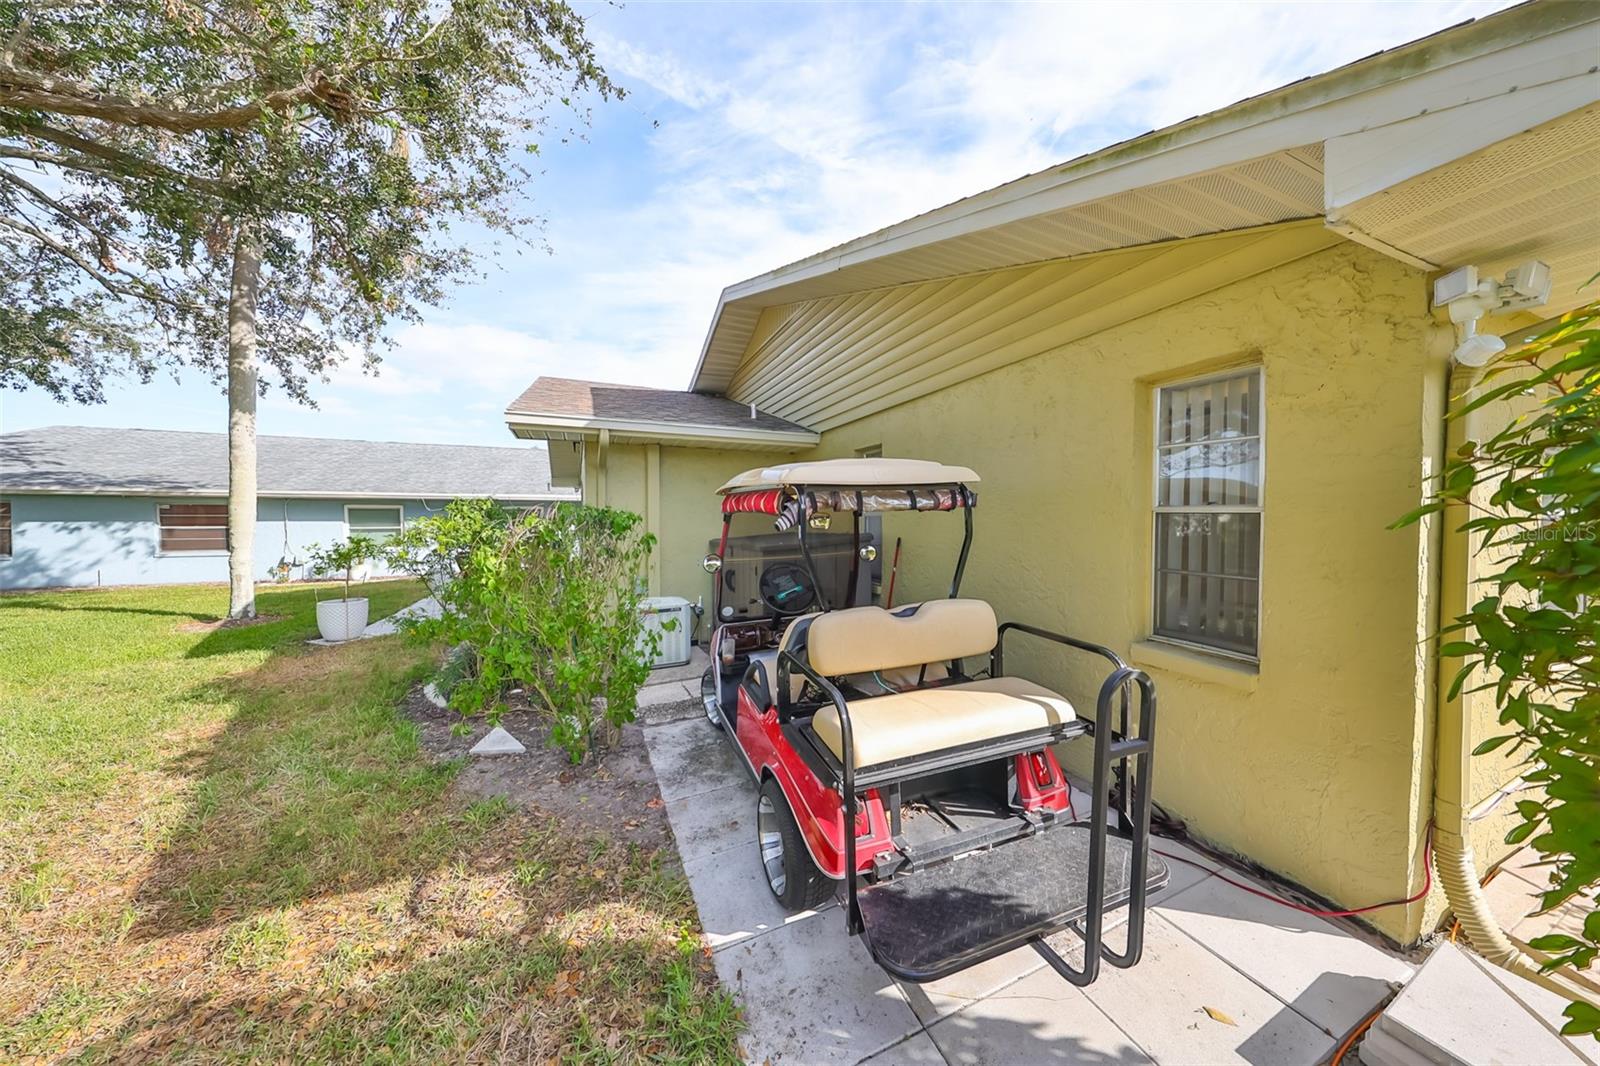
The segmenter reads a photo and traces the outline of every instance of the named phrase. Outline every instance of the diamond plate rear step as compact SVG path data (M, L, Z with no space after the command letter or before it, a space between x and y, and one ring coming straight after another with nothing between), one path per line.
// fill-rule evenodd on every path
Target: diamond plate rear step
M934 980L1048 935L1085 916L1088 906L1089 825L1077 824L1052 829L858 891L863 937L875 960L893 975L915 982ZM1110 835L1107 840L1104 907L1108 910L1128 903L1132 847L1127 839ZM1147 884L1152 892L1166 884L1169 871L1158 855L1148 856Z

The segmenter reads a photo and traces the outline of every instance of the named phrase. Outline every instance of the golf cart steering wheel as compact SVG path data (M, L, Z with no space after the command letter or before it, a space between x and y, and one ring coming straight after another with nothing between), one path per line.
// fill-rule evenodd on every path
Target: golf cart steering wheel
M815 591L811 584L811 578L808 569L795 563L782 562L773 564L762 571L759 581L759 593L762 600L770 609L780 614L802 614L811 607L815 600Z

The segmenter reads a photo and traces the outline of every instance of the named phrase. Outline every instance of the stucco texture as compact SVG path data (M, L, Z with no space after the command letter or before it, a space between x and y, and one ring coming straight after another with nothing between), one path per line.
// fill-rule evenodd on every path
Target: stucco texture
M1359 246L1343 243L1086 338L1069 321L1044 328L1063 339L1035 356L827 432L820 446L795 458L845 457L864 449L970 465L982 475L975 544L963 592L991 600L999 614L1103 642L1142 663L1159 687L1156 799L1199 835L1245 855L1347 906L1410 895L1423 883L1422 846L1431 789L1433 689L1427 649L1438 527L1386 528L1416 504L1443 445L1438 419L1451 334L1429 316L1426 274ZM1263 367L1266 425L1260 665L1255 670L1144 650L1151 623L1152 396L1157 386L1229 367ZM663 591L694 597L706 585L697 563L717 525L712 489L728 474L763 461L761 455L662 450ZM885 523L885 552L904 536L896 602L945 595L961 529L949 515L891 515ZM1087 659L1019 642L1008 648L1008 669L1060 687L1088 714L1102 671ZM1371 923L1399 941L1415 939L1425 914L1418 905L1373 913ZM642 460L611 463L611 502L629 507L629 486L643 486Z
M709 605L712 581L701 566L709 542L720 534L720 500L715 490L733 474L777 460L771 451L706 449L632 444L607 447L604 477L599 476L600 462L598 445L588 444L584 501L618 507L643 515L648 529L659 538L650 569L650 590L653 595L681 596L691 601L701 598ZM696 639L706 639L709 621L702 621ZM659 473L652 489L651 461L659 464ZM651 460L652 449L658 458Z

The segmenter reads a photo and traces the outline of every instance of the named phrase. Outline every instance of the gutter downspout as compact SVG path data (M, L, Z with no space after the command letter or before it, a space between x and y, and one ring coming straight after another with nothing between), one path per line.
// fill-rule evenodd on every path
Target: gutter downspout
M1594 1001L1594 996L1552 974L1542 973L1537 962L1518 948L1499 925L1483 893L1468 832L1469 812L1472 805L1470 763L1474 746L1464 696L1448 699L1449 682L1461 665L1461 659L1440 659L1435 683L1437 740L1433 803L1435 866L1448 904L1475 951L1494 964L1530 980L1566 998ZM1443 524L1437 583L1439 625L1446 625L1467 611L1473 552L1471 534L1459 531L1468 518L1468 505L1454 502L1441 513ZM1484 408L1460 418L1448 418L1454 397L1476 388L1480 374L1451 360L1446 376L1445 459L1454 454L1467 439L1485 439Z

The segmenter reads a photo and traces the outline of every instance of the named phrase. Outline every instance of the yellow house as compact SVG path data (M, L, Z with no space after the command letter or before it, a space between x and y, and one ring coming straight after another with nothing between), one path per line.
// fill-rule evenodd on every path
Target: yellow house
M653 593L700 598L711 586L699 563L720 527L715 488L735 472L769 462L883 453L973 466L982 477L977 539L962 590L993 602L999 614L1108 643L1155 678L1162 702L1156 800L1202 836L1349 908L1419 893L1429 827L1460 868L1481 870L1504 853L1506 765L1463 755L1494 726L1491 706L1444 699L1431 634L1465 600L1476 560L1446 522L1391 531L1388 524L1417 505L1447 449L1446 404L1472 384L1471 356L1452 358L1469 329L1452 323L1445 305L1472 267L1492 298L1477 331L1515 343L1531 326L1585 300L1578 290L1600 265L1600 7L1536 2L1479 20L1010 182L725 289L687 392L540 378L505 411L516 436L548 441L556 483L581 486L585 500L638 511L661 542L649 574ZM942 595L957 525L885 516L885 547L903 537L897 602ZM1411 943L1438 919L1439 897L1371 913L1370 923L1393 940ZM1025 672L1077 692L1088 684L1042 654Z

